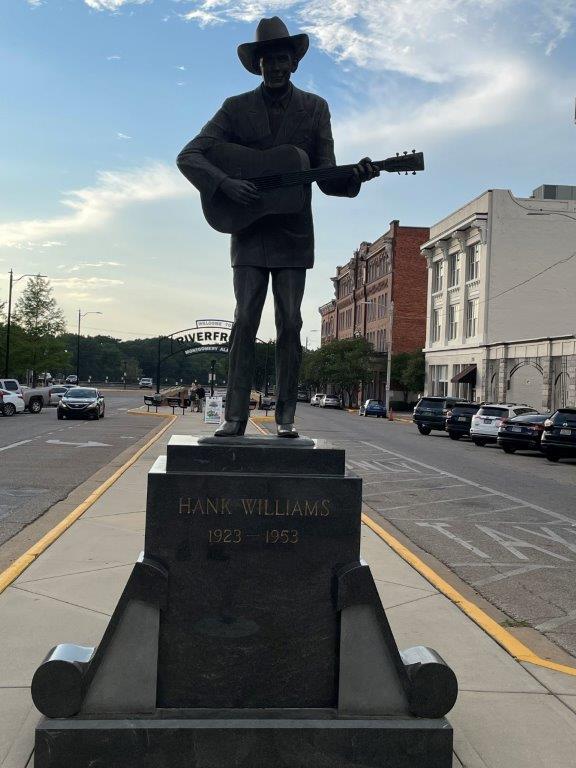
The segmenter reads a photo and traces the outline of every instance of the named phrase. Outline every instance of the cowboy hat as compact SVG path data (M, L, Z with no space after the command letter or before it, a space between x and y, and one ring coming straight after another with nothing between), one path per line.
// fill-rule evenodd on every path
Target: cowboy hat
M265 18L261 19L256 30L256 42L241 44L238 48L238 55L243 66L250 72L257 75L261 75L255 55L265 48L284 43L293 48L296 63L300 61L307 52L309 45L309 39L306 33L291 36L285 24L278 16L269 19Z

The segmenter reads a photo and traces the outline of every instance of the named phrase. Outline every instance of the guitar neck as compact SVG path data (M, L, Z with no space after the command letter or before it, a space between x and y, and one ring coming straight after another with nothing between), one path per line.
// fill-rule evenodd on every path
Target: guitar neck
M263 191L277 188L303 185L318 182L335 180L348 178L352 176L356 164L345 165L290 172L261 177L251 180L259 190ZM385 170L385 161L370 161L382 171Z

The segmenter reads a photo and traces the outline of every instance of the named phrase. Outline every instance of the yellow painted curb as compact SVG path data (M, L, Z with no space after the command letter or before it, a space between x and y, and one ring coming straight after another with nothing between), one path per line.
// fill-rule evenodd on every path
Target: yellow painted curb
M262 434L268 435L269 433L258 424L254 421L252 417L250 417L249 420L250 423Z
M129 468L160 438L177 418L171 414L162 414L162 417L170 421L152 438L143 446L123 465L119 468L84 501L37 542L0 574L0 595L19 576L53 543L103 495L121 476Z
M576 676L576 668L556 663L539 657L476 605L461 594L399 541L364 513L362 513L362 522L373 531L438 590L447 597L519 662L526 662L570 675Z

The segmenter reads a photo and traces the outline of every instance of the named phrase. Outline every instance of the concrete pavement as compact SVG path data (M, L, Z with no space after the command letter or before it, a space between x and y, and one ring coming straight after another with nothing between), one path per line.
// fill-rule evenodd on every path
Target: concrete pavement
M196 434L209 431L197 414L180 415L165 434L97 500L94 504L0 596L0 768L22 768L33 765L34 726L39 717L31 702L29 688L32 675L48 650L61 641L93 646L98 643L136 558L143 546L146 475L157 456L163 453L170 434ZM448 717L454 727L455 745L454 766L468 768L572 768L576 751L576 677L517 662L455 606L394 552L375 531L363 525L362 540L363 556L370 565L399 646L428 645L436 649L456 671L460 686L458 703Z

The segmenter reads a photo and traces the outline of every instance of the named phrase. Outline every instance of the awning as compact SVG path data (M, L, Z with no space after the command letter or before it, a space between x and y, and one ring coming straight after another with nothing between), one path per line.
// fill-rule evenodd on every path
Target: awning
M453 383L461 383L476 384L477 364L472 364L464 368L450 380Z

